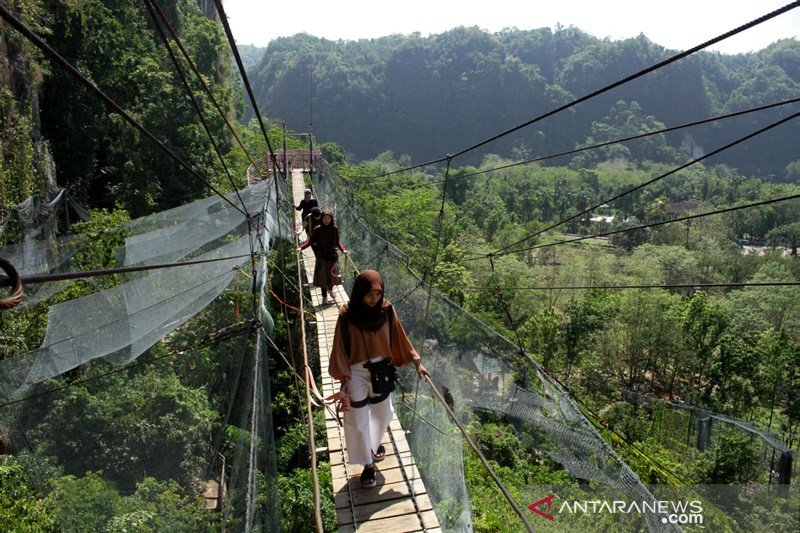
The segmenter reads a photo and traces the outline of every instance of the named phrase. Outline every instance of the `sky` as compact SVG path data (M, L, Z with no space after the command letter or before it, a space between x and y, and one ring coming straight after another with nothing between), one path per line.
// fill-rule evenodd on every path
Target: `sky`
M644 34L653 42L675 50L688 49L785 5L790 4L790 0L569 0L397 0L391 3L378 0L316 0L272 2L265 0L224 0L224 7L237 43L265 46L274 38L304 33L332 40L354 40L418 32L423 36L442 33L457 26L477 26L490 32L514 27L524 30L546 27L573 26L599 38L622 39ZM773 19L725 40L709 49L729 54L742 53L762 49L780 38L792 37L800 38L800 6Z

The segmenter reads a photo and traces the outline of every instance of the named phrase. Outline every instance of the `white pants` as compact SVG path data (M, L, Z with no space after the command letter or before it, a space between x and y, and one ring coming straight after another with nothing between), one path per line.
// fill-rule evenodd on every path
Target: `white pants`
M352 407L344 413L344 419L345 437L349 462L351 464L367 465L373 461L372 454L380 445L386 430L394 415L391 396L379 403L371 403L359 408ZM361 363L351 366L350 395L351 401L359 401L368 397L375 397L380 395L373 394L369 370ZM379 361L383 358L376 358L371 361Z

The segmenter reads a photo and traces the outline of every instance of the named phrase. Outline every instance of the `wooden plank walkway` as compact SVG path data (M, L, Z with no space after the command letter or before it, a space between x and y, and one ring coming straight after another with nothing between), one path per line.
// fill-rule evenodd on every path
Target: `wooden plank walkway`
M338 527L340 532L414 532L418 531L441 532L440 527L423 483L410 452L403 429L396 417L392 421L383 442L386 449L386 458L377 465L377 482L375 487L364 489L359 482L363 465L348 465L343 428L330 411L326 410L326 428ZM341 284L333 290L334 304L323 307L320 289L313 287L310 291L315 314L319 347L323 397L328 396L339 390L339 382L328 375L327 368L339 307L349 300L344 288ZM294 205L298 205L303 196L305 186L302 170L293 170L292 175L292 185ZM303 262L307 283L312 283L315 259L311 248L302 251ZM297 216L299 229L300 212ZM307 238L303 232L301 240Z

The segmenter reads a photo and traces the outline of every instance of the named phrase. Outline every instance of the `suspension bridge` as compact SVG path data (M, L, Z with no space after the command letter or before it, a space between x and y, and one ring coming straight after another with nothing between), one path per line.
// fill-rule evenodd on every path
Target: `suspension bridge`
M399 421L395 418L391 423L382 443L386 449L385 459L379 464L375 487L363 488L359 481L362 465L348 465L343 425L335 409L327 409L325 423L332 477L338 527L340 532L401 531L409 532L420 531L441 532L436 516ZM342 285L336 285L332 291L333 305L323 305L321 291L318 287L310 287L311 303L315 309L314 320L316 326L320 365L319 373L322 377L322 397L330 397L339 390L340 383L327 375L327 368L340 306L348 302L348 296ZM304 175L309 169L297 168L292 173L292 188L295 205L300 203L305 189ZM315 264L314 252L309 248L302 252L304 271L307 283L312 283ZM304 230L300 238L308 238ZM301 221L298 214L297 226L301 226Z
M629 498L653 503L655 497L598 431L598 418L522 349L522 343L510 341L433 289L429 272L419 277L405 256L361 218L344 181L317 156L308 156L309 167L294 169L289 182L286 166L279 165L243 70L220 1L215 1L271 154L250 164L247 189L237 190L224 196L4 8L3 18L173 159L218 195L129 223L125 243L117 254L124 266L92 273L50 274L34 278L39 267L53 263L50 250L37 248L32 240L12 262L32 267L5 281L15 286L12 307L20 304L22 283L46 283L113 274L136 274L114 287L49 307L46 336L41 347L0 361L0 393L10 400L1 405L0 420L8 427L20 427L20 439L27 442L26 423L35 428L37 420L18 420L23 405L43 411L50 394L69 394L70 387L113 377L115 370L42 391L43 384L98 359L132 369L165 356L153 354L148 361L132 363L162 339L175 334L187 320L212 305L228 286L249 274L256 300L253 319L229 325L224 339L247 335L238 361L234 357L219 370L231 391L223 426L231 432L214 436L206 479L219 479L223 490L209 489L207 496L224 515L244 531L279 529L278 487L269 370L268 349L285 356L270 340L272 318L265 305L271 247L276 240L293 240L294 211L287 198L298 201L315 164L326 170L312 184L319 197L339 208L337 221L358 264L380 269L392 291L391 298L434 378L415 392L412 406L402 398L384 441L388 456L379 466L378 487L364 490L357 481L360 466L348 466L341 422L331 406L325 408L326 449L315 447L310 389L317 382L305 356L303 365L286 365L297 371L302 367L314 488L316 529L321 532L317 456L329 457L337 526L340 531L406 531L471 530L472 516L465 480L462 439L466 440L519 519L519 527L531 530L524 502L513 499L461 423L486 411L503 418L517 433L530 436L536 427L537 446L575 478L594 481ZM794 7L795 3L456 153L403 170L446 162L442 200L444 206L451 159L655 70ZM319 375L325 375L338 306L322 306L320 290L312 286L309 291L320 361ZM621 194L627 194L799 116L794 114ZM493 257L529 249L518 247L539 234L571 219L566 219L483 257ZM646 526L655 531L676 531L656 511L645 515ZM167 450L143 463L145 472L159 469L172 458ZM322 377L317 405L338 388L334 379ZM315 263L309 249L302 255L306 287ZM791 452L781 449L789 474L781 477L787 486L791 475ZM332 295L338 305L346 303L347 295L340 285ZM736 210L796 198L786 197L735 207ZM304 283L297 283L303 325ZM656 469L667 470L640 450L635 450ZM68 244L66 257L81 246L78 238ZM224 441L231 458L217 462ZM536 491L533 481L523 482L526 496ZM152 18L157 21L158 5L148 0ZM430 271L435 272L439 236ZM408 390L420 386L404 376ZM313 342L303 338L303 352Z

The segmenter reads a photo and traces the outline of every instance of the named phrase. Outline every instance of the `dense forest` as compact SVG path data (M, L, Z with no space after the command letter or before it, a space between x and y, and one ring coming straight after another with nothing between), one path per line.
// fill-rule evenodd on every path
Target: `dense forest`
M695 287L704 284L800 281L800 200L794 199L669 224L673 219L800 194L799 123L795 120L706 161L669 174L692 156L745 135L788 113L780 109L595 150L541 164L522 162L537 156L799 96L800 43L785 39L758 53L733 56L703 53L452 162L448 173L441 165L377 177L476 142L664 58L670 53L641 37L624 41L599 40L574 28L513 30L493 35L468 27L428 38L416 35L337 43L304 35L273 41L259 62L259 49L242 50L265 114L304 131L313 94L313 126L331 176L338 175L369 225L409 256L409 265L457 305L521 346L598 418L592 421L634 472L646 483L775 484L778 470L760 436L742 429L717 430L705 450L685 441L670 405L692 406L730 417L795 449L800 439L800 315L796 287ZM241 457L256 447L274 463L275 480L260 471L255 480L258 513L287 531L308 531L313 511L311 463L297 363L283 358L300 336L301 315L287 303L299 301L293 243L278 241L269 257L273 341L263 367L271 389L268 431L255 438L248 433L246 393L255 386L246 377L255 341L250 335L209 343L207 337L235 324L254 304L250 277L242 272L223 294L126 368L94 360L34 388L32 398L0 405L0 529L11 531L207 531L244 529ZM46 203L62 188L89 212L86 220L57 228L58 243L75 245L68 270L118 267L118 250L134 233L132 220L212 195L208 187L150 143L5 23L0 30L0 257L29 230L16 207L33 194ZM267 152L259 126L247 116L239 80L212 2L187 0L166 3L163 8L234 127L243 149L205 99L201 102L231 179L211 146L143 4L111 0L47 2L24 0L13 4L13 12L220 191L243 187L250 155ZM543 455L537 428L516 426L498 414L481 413L463 421L518 502L537 501L530 484L560 484L576 490L586 483ZM129 279L116 276L58 286L22 308L0 313L0 365L42 345L50 307L118 285ZM518 531L505 502L466 445L463 457L474 531ZM758 501L741 500L732 516L708 516L715 530L775 531L797 522L797 494L767 513ZM221 471L215 451L227 459L230 505L221 512L207 508L203 487ZM326 459L320 456L324 528L335 531L335 511ZM653 178L666 178L540 235L540 230ZM308 149L304 140L283 138L279 121L267 122L271 146ZM323 412L314 414L318 447L326 447ZM620 528L612 518L575 527ZM625 285L681 286L645 289L613 289ZM619 231L570 244L558 241ZM445 507L437 510L445 528L449 522ZM518 242L512 252L485 256ZM320 367L312 348L309 366Z
M676 54L650 41L644 36L620 41L600 40L573 27L529 30L510 29L493 35L477 28L461 28L428 37L395 35L376 39L335 42L303 34L271 41L260 62L248 69L261 109L277 110L293 130L306 131L310 121L319 140L340 142L355 160L372 158L387 149L410 155L415 165L463 149L491 135L504 131ZM733 55L700 52L496 142L490 147L469 153L467 163L477 164L488 152L520 159L562 151L590 141L607 140L605 133L624 125L630 128L670 126L796 97L800 83L800 42L790 39L779 41L757 53ZM797 159L795 138L800 135L796 122L783 129L779 138L753 140L746 148L720 156L719 161L749 172L756 171L782 179L786 165ZM691 131L690 136L678 131L666 137L666 148L689 146L698 151L709 151L752 130L754 124L745 117ZM675 150L652 151L636 155L656 162L673 163ZM768 116L784 116L777 110Z

